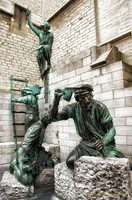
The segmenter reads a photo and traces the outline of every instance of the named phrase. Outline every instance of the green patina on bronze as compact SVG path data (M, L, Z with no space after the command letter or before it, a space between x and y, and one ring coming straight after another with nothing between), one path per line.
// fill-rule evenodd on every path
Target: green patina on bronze
M21 103L26 104L26 108L25 123L25 134L26 132L31 125L39 120L39 114L38 103L38 99L37 95L40 94L40 87L36 85L32 87L27 88L29 87L27 87L22 89L21 92L22 97L17 100L17 102Z
M40 88L39 87L35 85L35 86L28 88L27 87L21 90L22 97L17 100L14 100L14 102L17 102L26 104L26 108L25 123L25 136L21 146L18 151L16 158L13 161L10 166L10 173L14 173L19 181L23 184L26 185L30 185L33 183L35 176L36 176L42 171L45 166L49 166L52 167L54 166L54 162L51 158L51 153L45 151L44 147L42 147L42 145L44 137L45 129L47 127L47 123L43 124L39 118L39 113L38 109L37 96L40 92Z
M27 8L27 18L29 26L32 30L39 38L39 45L36 49L37 53L37 59L40 71L41 77L43 80L44 75L49 72L49 70L51 67L51 61L50 61L52 50L53 38L53 34L54 33L50 32L49 33L50 25L47 21L43 21L41 25L40 23L40 27L44 30L42 31L38 30L32 23L29 16L30 16L30 12ZM45 61L47 61L47 69L45 69Z
M51 122L54 122L71 118L73 119L75 124L76 130L80 137L82 138L79 145L76 146L70 154L67 159L67 166L70 168L74 168L74 162L80 157L84 155L92 156L111 157L116 157L121 158L125 157L123 153L120 152L116 149L115 140L116 131L114 127L112 118L107 107L102 103L93 99L93 95L92 93L93 89L90 85L86 84L87 85L81 85L80 87L72 88L70 90L74 92L74 96L77 102L66 106L59 112L57 112L57 108L56 106L56 111L52 117L51 115ZM68 94L69 97L69 93L64 90L56 90L55 93L55 97L54 102L58 102L56 103L57 107L59 104L58 97L60 100L60 96L65 97L63 98L67 99L65 95ZM45 123L46 118L43 118L43 122Z

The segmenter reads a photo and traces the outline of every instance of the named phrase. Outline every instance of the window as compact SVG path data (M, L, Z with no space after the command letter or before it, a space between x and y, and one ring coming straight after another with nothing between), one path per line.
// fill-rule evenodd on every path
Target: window
M15 14L12 21L11 28L11 32L25 36L26 34L26 20L27 22L26 17L26 9L21 7L17 5L15 5Z

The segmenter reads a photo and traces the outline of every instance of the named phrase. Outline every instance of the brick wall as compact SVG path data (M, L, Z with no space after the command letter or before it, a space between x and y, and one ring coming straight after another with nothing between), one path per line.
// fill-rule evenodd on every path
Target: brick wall
M107 1L103 0L98 0L97 3L98 22L99 32L100 43L103 43L116 37L122 35L127 32L131 30L131 27L129 21L129 8L128 1L126 0L121 1L115 0L114 2L111 0Z
M44 0L43 3L44 12L43 13L43 17L46 21L47 20L51 17L57 12L64 6L69 2L71 1L69 0Z
M94 98L101 101L107 105L113 118L114 124L117 131L116 140L118 149L125 153L132 160L132 146L131 144L132 138L130 134L132 127L131 119L132 115L132 103L131 99L132 93L132 61L131 57L132 53L132 41L130 31L130 5L125 1L115 1L114 6L112 1L105 3L105 1L78 1L74 1L74 2L50 21L55 38L53 47L52 64L53 69L50 75L50 94L49 105L52 101L55 88L63 88L69 86L75 86L82 83L90 83L94 88ZM45 137L45 140L50 143L60 144L61 154L61 159L65 160L70 151L79 143L80 138L76 133L73 121L71 120L54 123L48 126ZM93 68L90 67L93 57L90 47L97 45L100 47L105 44L110 44L117 47L122 52L120 61L114 61L111 55L111 63L104 66ZM63 100L60 103L60 109L68 103ZM104 7L101 7L102 2ZM72 101L74 101L73 97Z
M104 103L108 107L113 119L117 134L116 137L116 141L118 149L125 153L131 160L132 158L131 152L132 150L132 138L131 134L132 126L132 87L126 87L132 76L132 67L121 61L119 61L101 68L95 69L90 69L90 54L89 56L82 58L77 61L79 63L77 68L71 71L57 77L55 72L50 75L51 81L50 90L51 88L51 99L53 99L53 92L55 88L63 88L69 86L74 86L79 84L86 83L91 84L94 88L94 98ZM55 123L48 126L45 137L45 140L50 143L60 144L61 154L61 159L65 160L68 155L73 148L79 143L80 137L76 133L75 127L72 119ZM68 103L63 100L60 103L60 109ZM71 101L74 102L74 97Z
M34 0L27 0L29 1L25 0L20 0L22 1L16 0L10 0L10 2L17 4L25 8L29 8L32 12L38 16L42 16L43 12L43 1L41 0L37 0L37 4Z
M15 15L15 5L14 3L18 4L24 8L28 7L32 11L31 15L33 19L36 14L38 15L38 19L36 21L36 25L39 18L42 13L41 1L37 4L33 1L14 1L8 2L10 1L3 0L0 4L0 8L3 12L0 12L0 119L1 117L0 126L0 164L5 164L10 163L14 155L14 146L12 126L11 122L10 113L10 106L9 108L10 102L10 76L19 79L27 79L29 83L28 82L28 86L31 86L35 84L41 85L40 77L39 68L37 63L36 56L35 57L36 52L32 53L33 50L38 46L39 42L38 37L31 31L27 25L25 25L24 30L18 30L16 25L14 27ZM26 86L20 82L14 82L14 88L20 89ZM20 125L17 129L17 135L24 135L24 127ZM24 120L24 116L17 115L16 118L17 121L21 122ZM24 106L20 105L15 108L20 111ZM24 138L19 138L18 141L20 141Z
M35 53L31 53L36 47L38 44L38 38L32 32L27 30L27 35L26 37L21 35L10 32L11 21L10 16L9 16L5 14L0 14L0 26L1 32L0 37L1 44L0 48L1 52L0 57L0 66L1 64L0 73L0 81L1 89L9 89L10 87L10 76L13 76L21 79L25 79L30 80L30 85L34 84L34 81L37 85L39 82L39 71L38 66L36 60Z
M57 70L57 68L62 68L59 64L59 60L73 56L75 56L79 53L96 44L95 19L94 6L94 1L92 0L77 0L79 1L75 1L72 5L70 5L61 13L53 20L49 23L51 23L52 30L54 34L54 42L53 47L52 62L53 68L56 64L55 70Z

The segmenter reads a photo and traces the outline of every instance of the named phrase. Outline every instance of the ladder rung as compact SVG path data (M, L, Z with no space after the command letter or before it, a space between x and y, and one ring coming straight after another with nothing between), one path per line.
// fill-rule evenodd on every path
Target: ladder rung
M11 77L10 76L10 80L22 82L29 82L27 80L15 79Z
M26 112L24 111L12 111L12 113L22 113L26 114Z
M23 136L14 136L14 138L21 137L25 137Z
M12 123L12 125L25 125L25 123Z
M23 104L25 103L18 102L17 100L16 100L11 101L14 103Z
M19 89L10 89L10 91L22 91Z

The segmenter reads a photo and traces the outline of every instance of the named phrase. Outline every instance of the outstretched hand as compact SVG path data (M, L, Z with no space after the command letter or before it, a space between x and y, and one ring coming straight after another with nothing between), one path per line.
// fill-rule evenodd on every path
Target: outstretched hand
M31 12L27 7L27 10L26 15L29 16Z

